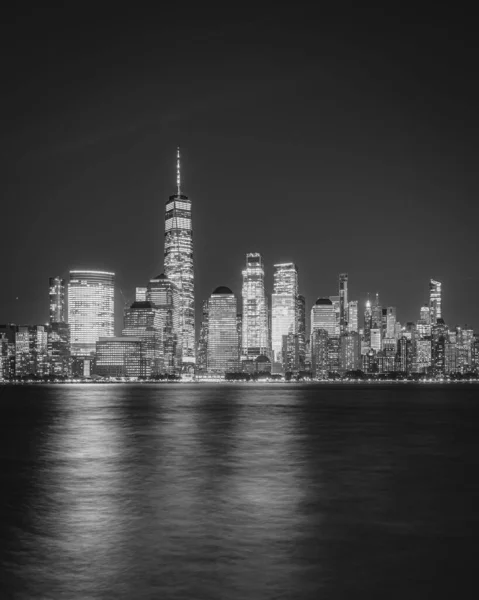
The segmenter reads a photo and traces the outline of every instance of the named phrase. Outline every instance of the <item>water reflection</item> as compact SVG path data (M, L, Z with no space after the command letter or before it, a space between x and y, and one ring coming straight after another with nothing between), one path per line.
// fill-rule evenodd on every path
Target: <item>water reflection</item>
M51 598L316 598L321 591L329 598L350 597L356 593L393 595L392 586L405 596L411 585L430 593L451 583L444 570L437 585L433 576L434 564L444 564L448 548L456 554L447 564L465 581L472 558L461 549L462 539L479 532L477 513L478 477L473 465L479 453L479 412L467 398L452 404L437 392L433 403L424 389L412 402L408 395L397 398L393 391L386 405L383 389L363 390L362 402L348 389L285 386L118 386L37 386L14 391L3 405L0 426L0 457L6 492L2 498L0 526L4 547L1 557L4 575L0 597Z

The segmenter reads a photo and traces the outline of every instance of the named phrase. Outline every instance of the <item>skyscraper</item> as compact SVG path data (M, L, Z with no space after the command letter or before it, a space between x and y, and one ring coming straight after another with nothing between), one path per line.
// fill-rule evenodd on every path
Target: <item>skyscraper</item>
M237 300L232 291L223 285L214 290L208 301L208 331L207 354L207 369L209 373L223 375L228 372L234 372L238 370L239 366L237 311Z
M163 273L149 281L146 294L147 301L152 303L155 308L159 311L160 325L162 345L163 367L166 373L172 374L180 370L182 359L182 349L179 343L180 319L180 302L179 291L173 282L167 278Z
M369 347L371 339L370 332L372 325L372 312L371 303L369 297L365 304L364 319L364 341L367 347Z
M354 301L349 301L348 306L348 330L350 333L359 331L358 314L358 300Z
M337 323L336 312L332 301L328 298L318 298L311 310L311 336L315 330L324 329L330 337L337 335Z
M204 300L202 307L202 320L198 343L197 356L197 371L200 373L205 373L207 370L207 359L208 337L208 325L209 315L208 304L208 300Z
M283 263L274 265L273 280L272 309L272 346L274 363L273 370L277 372L282 370L282 361L283 337L291 333L297 335L298 321L297 309L298 283L298 271L295 263Z
M141 340L141 375L147 377L154 376L162 374L166 372L164 365L163 328L159 310L150 301L135 301L129 308L125 310L124 325L122 336L127 337L134 337Z
M385 337L390 339L395 337L396 313L396 307L390 306L386 308L386 326Z
M242 272L243 277L242 296L243 301L242 326L242 354L248 359L254 359L258 356L264 354L269 354L268 339L268 309L266 299L264 281L264 263L261 254L257 253L248 253L246 256L246 267Z
M180 162L179 147L177 153L177 193L171 196L166 204L165 223L164 269L166 277L173 282L179 292L179 322L178 341L181 351L181 361L185 367L195 365L195 307L194 284L193 235L191 213L191 202L187 196L181 193Z
M96 343L100 337L114 337L114 273L100 271L76 270L70 272L70 279L68 287L68 321L70 328L71 352L73 356L87 356L96 351Z
M442 283L431 278L429 285L430 299L430 313L431 325L433 326L437 323L437 319L442 319Z
M58 276L49 278L49 309L50 323L56 323L65 322L65 280Z
M343 335L347 332L348 310L348 274L344 273L339 275L339 291L340 313L340 334Z

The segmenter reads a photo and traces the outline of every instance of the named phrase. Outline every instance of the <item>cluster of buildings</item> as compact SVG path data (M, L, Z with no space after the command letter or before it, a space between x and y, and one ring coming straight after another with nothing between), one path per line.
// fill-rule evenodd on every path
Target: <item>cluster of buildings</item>
M71 270L68 283L61 276L49 279L49 322L44 325L0 325L0 379L96 377L103 378L185 378L218 379L229 377L301 377L321 380L342 377L380 376L444 378L448 376L479 375L479 337L470 328L449 328L442 317L442 282L430 279L428 303L419 309L417 321L401 324L397 319L396 307L381 305L378 294L360 310L358 301L349 299L347 273L339 274L337 294L318 298L308 312L304 295L299 294L298 267L293 263L275 264L273 268L273 293L266 292L264 259L260 253L248 253L243 271L241 302L229 287L218 286L202 306L202 318L198 341L195 334L195 281L193 263L193 235L190 200L181 190L179 150L177 156L177 192L166 201L165 214L164 272L135 290L135 302L125 308L120 336L115 336L115 274L110 272L91 270Z

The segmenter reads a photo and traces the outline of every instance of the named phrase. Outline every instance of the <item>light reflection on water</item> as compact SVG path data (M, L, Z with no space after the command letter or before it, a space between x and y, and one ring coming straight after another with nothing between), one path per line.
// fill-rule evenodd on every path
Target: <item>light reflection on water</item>
M0 458L6 492L0 505L0 533L5 542L2 552L1 598L316 598L320 593L328 598L359 597L381 593L393 597L425 597L466 581L473 564L464 542L478 533L479 478L473 466L479 455L479 410L474 402L478 389L377 388L268 386L209 386L179 385L137 386L35 386L9 389L1 405Z

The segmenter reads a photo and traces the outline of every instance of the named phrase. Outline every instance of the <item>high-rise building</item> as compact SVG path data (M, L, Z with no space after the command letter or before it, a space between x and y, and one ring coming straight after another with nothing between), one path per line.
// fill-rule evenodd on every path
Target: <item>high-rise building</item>
M396 307L389 306L385 309L386 311L386 321L385 336L383 337L390 338L395 338L396 312Z
M70 328L71 352L73 356L88 356L96 351L96 343L100 337L114 337L114 273L100 271L80 270L70 271L70 279L68 287L68 321Z
M349 301L348 306L348 331L351 333L355 332L357 333L359 332L358 313L358 300L354 301Z
M18 326L15 336L15 373L16 377L28 376L41 377L48 375L48 340L46 327L41 325L27 326Z
M306 301L304 295L298 295L297 300L297 308L298 324L297 328L298 342L298 370L301 371L305 370L306 358Z
M265 291L264 280L264 263L261 254L257 253L248 253L246 256L246 268L242 271L243 279L242 295L243 303L241 344L242 346L242 355L248 359L253 359L262 354L269 354L268 336L268 310Z
M197 360L196 364L198 373L205 373L207 370L207 361L208 327L209 314L208 307L208 300L203 301L202 314L202 320L199 338L198 343L197 355L196 356Z
M166 277L173 282L179 292L179 322L178 341L181 352L181 360L184 368L192 367L195 362L195 303L194 280L193 245L193 236L191 212L191 200L181 192L180 165L180 156L178 148L177 155L177 193L171 196L166 204L165 221L165 235L164 268Z
M50 323L56 323L65 322L65 280L58 276L49 278L49 311Z
M431 366L431 339L416 339L413 344L414 352L413 367L413 371L417 373L427 373Z
M311 365L312 377L316 379L327 379L329 371L329 359L328 344L329 338L328 331L324 329L314 329L311 333L311 340L310 344L311 352Z
M431 278L429 285L430 300L429 304L430 308L430 319L433 326L437 323L437 319L442 319L442 283Z
M0 349L2 364L2 374L4 379L10 379L15 377L15 360L16 338L16 334L18 330L18 326L11 324L0 324Z
M342 372L351 371L356 370L360 368L360 359L361 355L360 348L360 340L358 332L351 332L340 337L340 367Z
M376 352L379 352L382 348L382 331L380 327L372 327L370 331L370 348Z
M374 303L371 308L371 328L382 330L382 307L379 303L379 294L376 294L376 298Z
M164 362L164 357L163 334L164 326L160 314L160 309L156 308L151 301L135 301L129 308L125 310L124 323L124 327L122 333L122 337L132 337L140 339L142 343L142 362L141 366L142 376L148 377L160 375L168 371L165 367Z
M142 359L142 342L140 338L129 336L103 337L96 343L96 358L95 371L97 375L104 377L129 377L136 378L145 375L144 367L145 363Z
M140 302L148 301L147 300L147 292L148 288L146 287L136 287L135 294L135 301Z
M295 263L274 264L273 281L272 308L272 346L274 362L273 367L273 371L277 373L282 371L282 364L283 336L290 334L290 333L297 334L298 320L297 308L298 304L297 298L298 294L298 271Z
M372 325L372 312L371 303L369 297L365 304L364 319L364 334L363 332L365 345L367 347L371 346L370 345L370 332Z
M223 285L214 290L208 301L208 332L207 355L207 367L208 373L222 375L228 372L236 372L239 367L239 353L237 315L237 299L231 290Z
M336 329L335 336L339 336L340 334L340 299L339 295L335 295L337 296L328 296L331 301L335 312L336 320Z
M162 345L163 367L166 373L173 374L181 370L182 358L182 349L179 343L180 319L180 301L179 292L175 284L162 273L149 281L147 288L146 298L159 312Z
M58 377L67 377L71 376L72 368L70 334L70 328L68 324L64 322L51 322L47 329L48 360L49 366L49 374Z
M438 318L432 328L432 342L431 359L433 374L436 377L442 377L445 373L445 349L447 338L447 328L442 318Z
M348 274L344 273L339 275L339 291L340 313L339 319L340 321L340 334L343 335L347 332L348 314Z
M311 310L311 335L315 329L322 329L328 332L328 336L337 336L337 324L336 311L332 301L328 298L318 298Z

